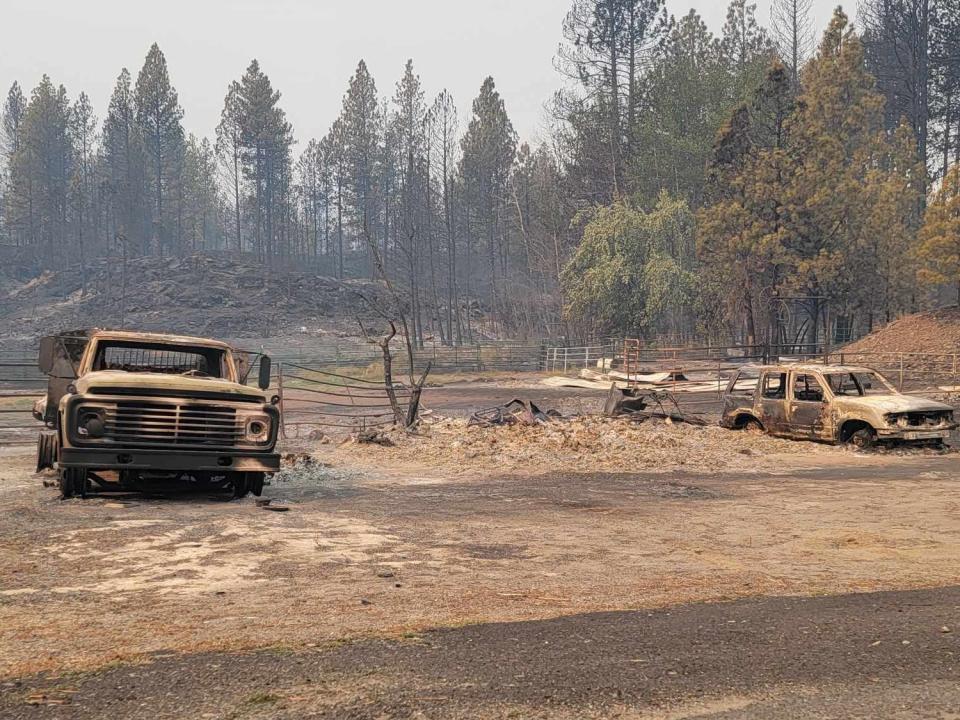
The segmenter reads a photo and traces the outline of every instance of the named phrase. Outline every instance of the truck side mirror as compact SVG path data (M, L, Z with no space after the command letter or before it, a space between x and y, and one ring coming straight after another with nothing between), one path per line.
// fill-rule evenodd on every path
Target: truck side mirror
M41 372L47 375L51 374L53 370L55 360L56 344L56 338L52 336L48 336L41 339L38 357L38 366Z
M270 356L263 355L260 359L259 369L258 384L259 389L266 390L270 387L271 381L272 362Z

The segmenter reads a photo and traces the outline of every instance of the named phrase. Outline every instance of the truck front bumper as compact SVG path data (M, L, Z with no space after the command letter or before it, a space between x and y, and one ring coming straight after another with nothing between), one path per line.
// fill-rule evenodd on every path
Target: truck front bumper
M60 448L59 467L73 467L94 470L135 470L165 472L210 472L215 473L238 472L277 472L280 467L280 456L276 453L258 453L239 451L181 451L111 448Z

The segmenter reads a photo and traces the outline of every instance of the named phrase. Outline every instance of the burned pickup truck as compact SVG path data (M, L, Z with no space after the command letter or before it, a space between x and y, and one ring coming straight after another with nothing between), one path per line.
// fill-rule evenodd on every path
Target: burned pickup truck
M259 357L258 388L243 384L251 368L250 357L218 341L168 335L98 330L67 333L42 339L38 365L48 377L48 394L34 406L34 417L45 424L38 441L37 469L56 469L63 497L84 496L94 483L104 488L133 488L153 479L186 480L204 485L232 489L234 496L261 495L266 475L279 470L279 456L275 451L279 423L278 398L267 397L271 368L269 357Z
M750 430L788 438L809 439L868 447L880 442L921 442L942 444L956 427L951 406L931 400L904 395L896 390L882 375L868 368L827 365L744 366L730 381L725 392L721 425L728 428Z

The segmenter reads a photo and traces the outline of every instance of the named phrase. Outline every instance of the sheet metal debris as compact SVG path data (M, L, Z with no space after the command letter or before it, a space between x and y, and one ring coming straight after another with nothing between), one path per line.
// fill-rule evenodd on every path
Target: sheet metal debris
M660 419L672 423L684 423L697 426L705 426L707 422L697 415L683 412L674 396L669 392L658 390L646 390L634 388L623 389L612 383L604 409L604 415L608 417L617 417L626 416L637 423L652 419Z
M562 418L562 414L555 410L542 411L536 404L529 400L515 399L501 406L476 411L471 417L468 426L486 427L517 424L534 425L545 423Z
M665 372L645 374L629 374L617 371L598 372L588 369L582 369L578 377L556 376L545 378L540 383L551 387L574 388L605 390L614 384L621 388L640 387L647 389L667 389L675 393L691 393L716 392L725 388L728 380L715 372L704 370L694 373L686 373L676 370Z

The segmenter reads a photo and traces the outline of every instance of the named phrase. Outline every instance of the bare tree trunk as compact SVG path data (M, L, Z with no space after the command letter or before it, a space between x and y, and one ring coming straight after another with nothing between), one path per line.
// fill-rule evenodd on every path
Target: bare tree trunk
M395 324L391 321L389 324L390 328L389 334L380 340L370 340L369 337L367 341L377 345L381 348L384 370L384 380L385 390L389 400L394 417L394 423L401 424L404 420L404 414L400 407L393 382L392 373L392 354L390 350L390 343L397 333ZM361 322L361 330L363 330L363 326Z
M338 264L337 277L342 280L344 277L344 256L343 225L342 221L343 215L343 186L342 175L338 174L337 197L337 224L338 246Z

